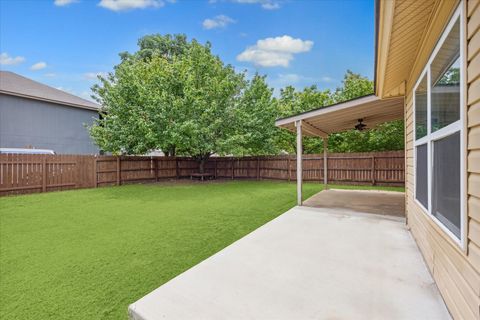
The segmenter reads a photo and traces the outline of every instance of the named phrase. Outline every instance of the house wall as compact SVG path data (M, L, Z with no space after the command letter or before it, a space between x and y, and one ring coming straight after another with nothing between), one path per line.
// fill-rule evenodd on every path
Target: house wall
M98 118L98 114L96 111L78 108L14 96L2 94L0 94L0 147L22 148L29 146L37 148L51 149L60 154L93 154L98 153L99 149L92 141L84 124L91 125L94 118Z
M480 319L480 29L480 0L472 0L462 3L469 19L465 24L468 42L463 45L466 50L467 61L464 67L467 71L467 79L468 85L465 89L467 97L464 109L468 129L465 147L468 151L466 180L467 198L463 200L468 204L466 221L467 227L466 249L461 248L414 202L414 160L413 97L413 87L420 74L422 67L414 71L406 85L407 91L405 102L406 148L406 208L408 224L444 299L450 312L455 319ZM433 19L427 33L429 36L424 39L422 50L417 56L416 63L424 66L456 5L453 0L440 5L436 15L438 19Z

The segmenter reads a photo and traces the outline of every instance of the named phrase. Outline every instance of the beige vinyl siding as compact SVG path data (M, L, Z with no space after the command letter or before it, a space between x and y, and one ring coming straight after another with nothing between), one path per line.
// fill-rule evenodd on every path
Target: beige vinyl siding
M467 103L468 107L467 120L468 131L467 138L468 157L467 159L468 181L467 189L468 195L469 230L468 235L469 241L468 245L469 261L477 267L477 271L480 271L480 1L476 0L470 0L467 4L467 14L468 18L467 29L467 58L468 62L467 73Z
M412 83L407 83L408 92L406 98L405 118L406 134L406 205L408 224L445 301L454 319L480 319L480 39L480 0L471 0L466 3L468 20L466 32L468 40L466 56L467 60L467 122L467 147L468 151L467 164L468 175L467 180L468 205L467 249L463 250L432 220L414 200L414 181L413 100ZM433 47L424 49L431 53ZM412 80L419 78L417 74Z

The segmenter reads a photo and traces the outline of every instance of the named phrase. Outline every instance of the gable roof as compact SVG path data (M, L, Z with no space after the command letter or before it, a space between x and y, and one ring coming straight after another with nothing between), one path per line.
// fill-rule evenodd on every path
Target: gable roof
M101 106L95 103L79 97L32 80L9 71L0 71L0 93L49 102L74 107L92 110L99 110Z

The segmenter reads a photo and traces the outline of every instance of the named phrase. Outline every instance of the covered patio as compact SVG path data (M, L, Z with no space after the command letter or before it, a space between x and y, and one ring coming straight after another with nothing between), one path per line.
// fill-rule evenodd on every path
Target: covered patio
M303 169L302 164L303 145L302 141L304 136L317 137L323 140L324 148L323 156L324 158L324 179L325 189L327 189L327 170L328 138L330 134L341 132L354 129L359 130L372 129L381 124L390 121L403 119L404 111L404 98L400 97L381 99L374 95L368 95L329 106L323 107L289 117L277 120L275 125L296 133L297 159L296 163L297 179L297 205L303 205L302 185L303 181L302 176Z
M169 319L391 319L451 319L434 282L426 267L422 257L402 218L352 212L344 213L334 210L305 207L295 207L155 290L129 307L130 318L136 320Z

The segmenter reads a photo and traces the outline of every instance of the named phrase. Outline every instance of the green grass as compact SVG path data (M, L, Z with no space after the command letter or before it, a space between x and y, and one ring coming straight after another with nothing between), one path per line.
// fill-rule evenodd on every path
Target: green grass
M0 198L0 319L127 319L127 306L174 277L284 212L295 204L295 184L278 182L228 182L222 183L163 185L134 185ZM321 184L304 184L304 191L306 198L323 189Z

